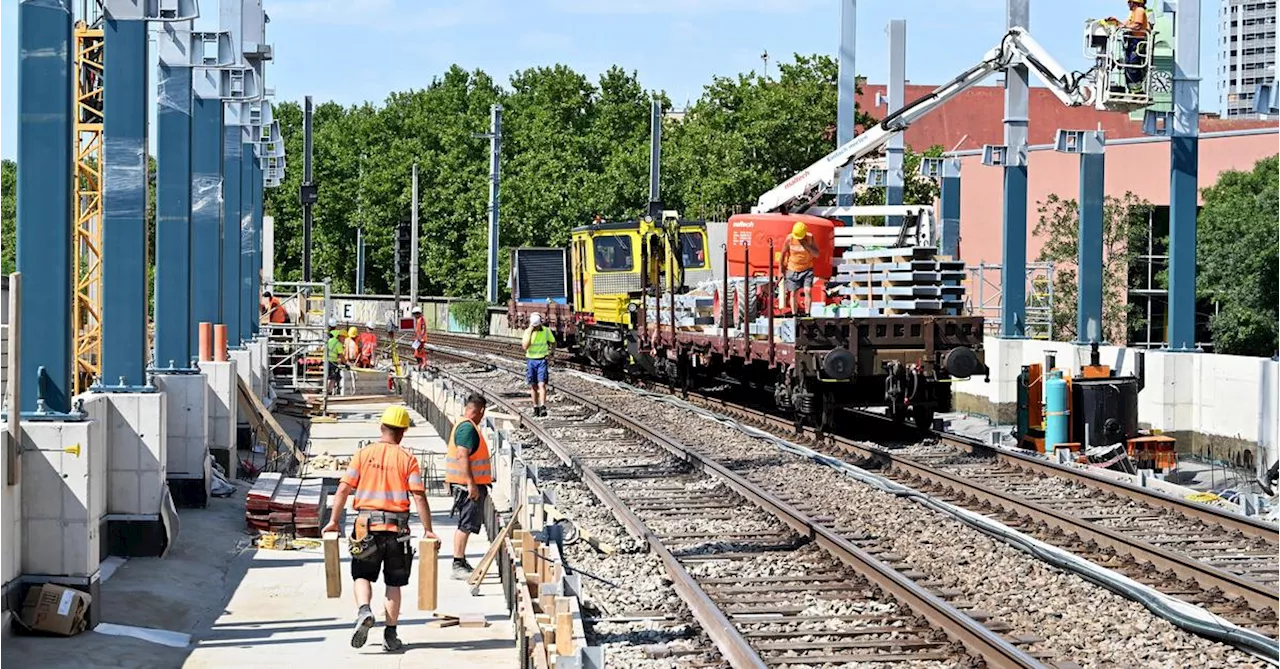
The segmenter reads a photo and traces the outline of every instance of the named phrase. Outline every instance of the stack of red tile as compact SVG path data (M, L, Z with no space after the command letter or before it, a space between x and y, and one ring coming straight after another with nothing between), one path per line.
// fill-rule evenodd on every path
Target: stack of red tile
M282 480L269 504L270 512L270 531L280 534L294 534L294 504L303 480L295 477L287 477Z
M321 538L320 528L324 525L324 480L320 478L308 478L303 480L294 505L294 520L297 536L302 537Z
M270 530L270 504L283 477L281 473L262 473L257 479L247 495L246 502L246 521L249 529L265 532Z

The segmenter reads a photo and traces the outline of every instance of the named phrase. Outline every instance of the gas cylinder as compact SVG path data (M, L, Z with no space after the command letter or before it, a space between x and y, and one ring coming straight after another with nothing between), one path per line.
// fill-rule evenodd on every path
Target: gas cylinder
M1067 381L1064 379L1062 370L1051 370L1045 385L1046 407L1045 453L1052 453L1056 445L1069 442L1068 387Z

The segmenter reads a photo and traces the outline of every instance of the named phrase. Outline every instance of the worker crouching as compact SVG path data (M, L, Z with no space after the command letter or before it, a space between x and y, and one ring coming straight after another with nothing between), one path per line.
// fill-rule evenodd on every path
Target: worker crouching
M465 580L471 576L473 568L466 560L465 553L469 535L479 533L483 524L484 508L493 479L491 459L487 443L479 426L487 407L487 400L479 394L471 394L466 401L463 415L451 431L446 454L446 483L450 486L454 501L450 516L457 515L458 519L453 544L452 579Z
M356 648L363 647L376 620L371 610L372 586L382 573L386 583L383 649L389 651L398 651L404 646L398 637L397 628L401 605L401 587L408 585L413 557L409 532L410 498L416 508L425 538L435 538L423 480L417 459L400 445L411 420L404 406L392 406L385 410L380 420L381 440L362 448L353 459L341 481L332 503L331 519L322 532L338 532L339 518L350 495L357 514L349 544L352 556L351 571L358 610L351 645Z

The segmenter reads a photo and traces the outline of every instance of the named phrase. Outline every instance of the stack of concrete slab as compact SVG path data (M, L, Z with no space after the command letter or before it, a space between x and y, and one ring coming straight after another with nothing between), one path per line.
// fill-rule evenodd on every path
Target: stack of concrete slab
M965 267L962 261L937 256L937 248L924 246L845 251L836 269L835 282L841 284L837 292L848 299L842 304L824 306L834 313L810 314L820 316L946 315L958 315L963 310Z
M270 504L283 477L281 473L262 473L257 479L246 498L246 519L248 528L264 532L270 531Z

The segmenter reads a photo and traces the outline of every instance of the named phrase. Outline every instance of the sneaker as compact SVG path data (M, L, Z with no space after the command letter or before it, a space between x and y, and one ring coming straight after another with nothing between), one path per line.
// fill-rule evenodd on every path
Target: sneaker
M362 648L366 643L369 632L375 623L375 619L371 611L366 607L362 607L357 616L355 627L351 641L352 648Z
M384 651L391 652L400 651L403 647L403 643L395 633L385 632L382 646Z
M452 573L452 578L455 580L467 580L473 574L473 567L464 560L460 561L456 560L453 562Z

